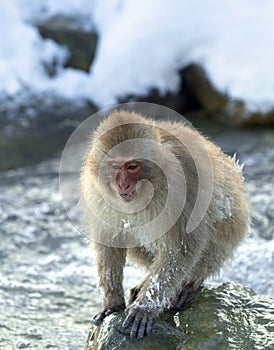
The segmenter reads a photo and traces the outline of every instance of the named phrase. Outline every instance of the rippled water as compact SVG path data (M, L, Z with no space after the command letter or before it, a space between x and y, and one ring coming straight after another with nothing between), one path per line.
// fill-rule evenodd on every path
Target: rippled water
M94 269L94 263L84 238L79 235L68 220L62 206L58 189L58 161L50 161L41 165L3 174L1 184L1 248L0 252L1 266L0 299L1 309L0 332L0 343L4 349L26 348L37 349L51 348L66 349L80 349L84 341L90 315L99 304L96 300L99 296L94 293L96 283Z
M0 278L0 305L1 309L0 328L0 349L83 349L91 318L100 306L100 295L96 287L96 269L93 256L89 248L87 238L76 230L67 217L62 205L58 184L59 159L53 159L38 165L0 174L0 259L1 263ZM225 270L220 280L235 280L251 287L258 293L274 295L274 229L274 130L270 130L258 133L254 131L240 132L233 134L226 133L215 139L229 152L239 151L239 158L246 162L245 170L246 182L251 204L252 225L251 236L240 248L235 260ZM125 287L127 287L142 275L141 271L128 266L126 273Z

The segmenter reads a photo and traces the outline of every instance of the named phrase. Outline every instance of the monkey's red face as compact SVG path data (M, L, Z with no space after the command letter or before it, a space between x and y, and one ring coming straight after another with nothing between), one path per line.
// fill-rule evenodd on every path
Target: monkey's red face
M110 160L107 162L108 168L112 176L112 188L116 191L118 195L123 201L129 202L136 198L137 193L136 190L136 186L138 182L143 165L143 163L139 160L129 159L131 160L125 159L116 158Z

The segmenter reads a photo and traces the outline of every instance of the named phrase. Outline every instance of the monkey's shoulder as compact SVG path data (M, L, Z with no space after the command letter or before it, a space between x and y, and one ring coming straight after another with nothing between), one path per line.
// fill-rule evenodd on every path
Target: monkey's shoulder
M185 123L175 122L166 122L162 121L164 122L157 123L159 140L159 143L170 151L176 156L180 155L180 157L185 156L194 156L199 154L210 153L216 151L216 146L209 141L205 136L198 131L192 127Z

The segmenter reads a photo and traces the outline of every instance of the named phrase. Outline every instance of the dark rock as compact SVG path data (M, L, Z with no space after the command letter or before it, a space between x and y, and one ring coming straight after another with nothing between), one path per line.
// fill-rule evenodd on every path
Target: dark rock
M228 101L227 97L219 92L217 90L210 81L207 76L206 73L201 66L195 64L191 64L179 72L182 78L182 86L189 91L189 92L200 104L202 108L206 111L210 113L220 113L224 110L226 105Z
M159 349L171 350L182 349L216 349L220 350L235 349L249 350L258 349L270 350L274 348L274 324L273 320L274 314L274 298L255 295L251 289L232 283L226 283L216 289L204 288L196 294L194 299L185 310L174 314L167 312L157 321L151 334L141 339L131 339L127 330L123 329L121 325L124 318L124 313L116 313L105 319L100 327L93 327L88 336L85 350L101 350L114 349L118 350Z
M88 72L94 57L96 49L98 37L96 31L88 31L82 28L78 25L72 19L59 17L55 17L49 19L42 22L35 22L35 26L36 25L42 37L51 39L62 45L66 46L70 52L70 56L65 66L83 70Z
M274 110L272 110L266 113L255 112L251 113L243 120L241 124L244 125L263 125L274 124Z
M136 101L156 103L166 106L182 114L187 114L188 118L195 120L197 115L202 116L206 118L219 120L227 122L224 116L225 108L230 99L217 91L209 80L203 68L195 64L192 64L180 70L181 84L177 93L168 92L165 94L160 94L157 89L151 89L147 96L138 96L130 95L120 99L120 102Z
M157 89L151 89L147 95L135 95L129 94L126 96L119 98L119 103L134 102L146 102L163 105L174 110L180 114L184 114L188 112L194 112L198 111L200 114L204 114L203 106L199 100L184 81L183 71L181 71L180 74L182 78L182 82L179 91L176 93L167 92L164 94L160 93ZM187 71L187 67L185 70Z
M190 64L180 70L181 82L180 89L175 93L160 94L157 89L151 89L149 93L145 96L140 96L128 95L120 99L120 102L136 101L156 103L164 105L182 114L187 113L188 119L195 121L197 114L208 119L213 119L225 124L233 126L260 125L274 123L274 109L268 113L247 112L244 101L232 99L227 95L219 91L210 80L202 67L196 64Z

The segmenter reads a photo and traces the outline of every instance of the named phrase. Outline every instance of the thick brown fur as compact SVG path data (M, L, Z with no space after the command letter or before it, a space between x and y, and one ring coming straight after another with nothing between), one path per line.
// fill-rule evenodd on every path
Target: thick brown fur
M223 153L220 149L194 129L180 122L155 121L132 112L116 111L110 114L92 135L92 141L81 175L81 184L82 202L88 226L91 232L97 257L99 285L104 291L103 309L95 318L96 325L109 314L125 307L123 284L123 270L127 258L144 266L147 270L147 274L138 285L132 288L128 315L124 323L125 328L132 324L131 336L140 338L151 331L153 320L166 309L182 305L186 294L200 286L206 278L218 273L225 260L231 257L234 250L246 234L248 221L248 208L242 178L241 169L235 161ZM108 186L107 171L102 167L103 185L99 184L98 179L102 160L115 145L136 138L152 141L158 144L159 148L156 152L146 148L147 156L156 158L161 166L155 167L152 162L144 163L144 176L154 186L154 197L145 209L137 213L123 213L113 209L109 204L115 201ZM160 167L173 170L174 160L168 159L162 148L173 154L183 170L186 183L186 201L180 216L166 233L154 240L148 239L155 234L134 228L156 218L164 207L167 191L176 191L178 199L183 185L175 183L179 169L175 170L169 187ZM204 177L212 180L212 191L207 210L198 226L189 233L186 228L197 198L199 175L199 171ZM127 248L125 243L122 247L115 243L115 238L124 233L134 235L132 247ZM130 157L132 149L125 147L119 156ZM170 206L168 214L171 218L175 207L179 205L179 199ZM128 233L129 229L122 224L131 221L132 231ZM204 159L204 150L207 154L209 159ZM108 244L113 241L113 247ZM197 171L197 161L199 166Z

